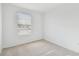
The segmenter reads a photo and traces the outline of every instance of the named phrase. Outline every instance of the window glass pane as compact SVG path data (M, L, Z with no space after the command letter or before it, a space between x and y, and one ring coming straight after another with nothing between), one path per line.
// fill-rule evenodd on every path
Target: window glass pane
M27 13L18 12L16 15L17 17L17 30L19 35L27 35L31 34L32 26L31 19L31 15Z

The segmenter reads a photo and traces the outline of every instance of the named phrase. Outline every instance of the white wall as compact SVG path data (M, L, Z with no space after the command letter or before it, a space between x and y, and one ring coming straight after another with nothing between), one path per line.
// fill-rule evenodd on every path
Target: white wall
M42 13L36 12L37 11L32 11L25 9L21 8L8 4L3 4L3 41L2 39L3 48L15 46L20 44L27 43L32 41L41 39L42 37ZM19 36L17 35L16 24L16 12L17 12L20 11L32 14L32 19L33 17L32 22L33 25L32 26L33 30L32 28L32 34L31 35Z
M62 5L52 9L51 12L47 13L45 17L45 29L44 27L45 31L45 39L47 39L49 41L64 47L74 51L77 52L79 52L79 4L62 4Z
M1 47L2 39L2 4L0 2L0 54L1 52L2 47L1 49L2 45Z

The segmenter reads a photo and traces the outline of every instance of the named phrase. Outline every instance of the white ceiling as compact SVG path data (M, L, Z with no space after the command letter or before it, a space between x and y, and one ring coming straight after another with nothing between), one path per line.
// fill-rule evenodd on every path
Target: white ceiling
M49 11L53 8L61 4L59 3L14 3L12 4L20 7L25 8L32 10L38 11L41 12L45 12Z

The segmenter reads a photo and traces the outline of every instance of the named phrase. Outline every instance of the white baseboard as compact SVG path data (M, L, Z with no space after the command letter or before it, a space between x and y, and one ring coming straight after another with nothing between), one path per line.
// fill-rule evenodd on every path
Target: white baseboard
M34 38L28 41L24 41L19 43L12 44L12 45L5 46L2 48L7 48L17 46L23 44L29 43L33 41L41 40L43 38L41 37L37 38Z
M74 52L79 53L79 50L75 48L76 49L72 48L71 47L71 46L68 47L64 46L64 44L58 42L46 36L44 39L50 42L58 45L69 50L70 50Z

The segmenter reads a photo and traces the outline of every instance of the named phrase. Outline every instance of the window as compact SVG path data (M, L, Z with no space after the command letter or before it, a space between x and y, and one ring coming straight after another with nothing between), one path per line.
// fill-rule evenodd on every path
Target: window
M17 12L16 14L17 20L17 30L19 35L27 35L31 34L32 29L31 16L30 14L21 12Z

